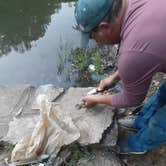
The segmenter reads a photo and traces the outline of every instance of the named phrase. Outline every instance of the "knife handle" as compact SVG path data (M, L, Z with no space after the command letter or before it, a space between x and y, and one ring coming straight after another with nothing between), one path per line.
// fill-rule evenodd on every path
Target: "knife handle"
M100 93L108 90L112 88L116 85L116 83L112 83L108 85L104 87L105 88L101 90L97 90L97 93Z

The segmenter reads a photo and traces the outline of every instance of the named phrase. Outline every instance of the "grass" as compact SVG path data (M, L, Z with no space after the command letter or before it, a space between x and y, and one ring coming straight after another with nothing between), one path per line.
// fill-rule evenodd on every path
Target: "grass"
M101 66L102 60L101 62L101 57L100 53L96 50L85 51L84 49L80 48L76 48L76 49L72 51L72 61L76 68L80 71L88 71L89 69L89 65L94 65L95 68L94 73L99 74L103 74L103 71Z
M95 156L91 148L90 150L88 147L82 147L80 144L76 143L77 144L73 144L71 148L72 153L70 159L68 161L67 160L65 164L68 166L73 166L81 163L86 160L87 161L93 161L95 158Z
M4 148L4 150L11 153L13 150L15 146L15 145L9 143L5 143Z
M92 56L91 59L92 57L92 62L95 66L96 72L98 74L103 74L103 72L101 66L102 65L101 62L102 64L101 59L101 54L100 56L99 52L94 52L93 54L92 52Z

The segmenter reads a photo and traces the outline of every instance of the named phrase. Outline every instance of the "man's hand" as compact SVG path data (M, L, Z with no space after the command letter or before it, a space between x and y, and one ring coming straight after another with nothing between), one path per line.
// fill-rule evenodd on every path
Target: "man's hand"
M120 79L118 72L117 70L116 72L108 77L104 78L106 79L101 80L98 88L100 90L107 89L108 90L107 86L108 87L113 87Z
M107 95L98 94L94 95L88 95L82 98L82 101L86 104L84 105L88 108L91 108L95 106L95 105L100 103L101 104L111 105L111 99L110 95ZM118 72L117 70L115 73L108 77L104 79L100 82L98 90L102 90L106 88L108 90L106 87L110 87L110 85L116 84L120 79Z
M106 95L99 94L95 95L89 95L82 98L82 101L86 104L84 105L88 108L91 108L98 104L102 104L111 105L111 96L110 95Z
M98 102L97 102L99 95L88 95L84 97L83 96L82 101L86 104L84 105L88 108L91 108L95 106L95 104L96 106Z

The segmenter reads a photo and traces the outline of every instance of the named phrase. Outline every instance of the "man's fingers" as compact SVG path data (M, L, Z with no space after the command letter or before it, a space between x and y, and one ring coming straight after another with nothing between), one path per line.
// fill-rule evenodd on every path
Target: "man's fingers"
M82 102L86 102L87 98L86 97L82 97L81 100Z
M86 96L81 99L84 103L86 108L88 108L88 109L93 107L97 104L96 103L93 98L94 98L94 95L90 95L92 96Z

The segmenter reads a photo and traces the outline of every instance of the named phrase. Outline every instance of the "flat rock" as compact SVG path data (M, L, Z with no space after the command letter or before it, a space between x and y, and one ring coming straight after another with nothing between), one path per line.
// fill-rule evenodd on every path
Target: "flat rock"
M6 136L8 132L9 128L9 124L14 125L12 131L10 134L13 138L13 142L12 139L6 139L6 141L8 141L14 144L25 134L31 132L32 132L33 129L37 119L39 115L39 111L36 111L37 107L36 106L36 96L40 95L41 94L45 94L47 95L49 100L55 100L59 95L63 93L63 88L58 88L53 85L49 84L47 85L39 86L38 88L28 85L8 86L0 86L0 108L1 106L0 113L0 120L1 118L0 127L0 139L3 140ZM27 131L25 127L22 131L13 130L14 129L16 129L16 124L20 125L24 123L29 124L27 127ZM12 122L15 121L15 123ZM32 123L29 122L32 121Z
M78 128L79 128L81 136L80 137L78 141L80 143L84 145L96 143L99 143L102 137L103 132L112 124L113 120L114 113L112 108L108 106L102 105L96 105L98 106L91 108L93 109L86 110L85 108L79 109L77 109L76 105L81 102L80 100L84 95L85 97L86 93L92 88L69 88L68 90L63 97L59 100L56 102L59 102L63 110L69 114L72 118L73 121Z
M0 125L0 138L2 138L7 134L8 130L8 125L9 123L12 119L15 116L24 109L28 109L30 100L35 90L34 87L27 85L23 85L25 86L11 86L13 87L7 86L0 86L0 120L1 118Z
M52 85L45 85L38 88L27 86L19 89L11 88L3 88L6 92L7 96L6 96L4 101L1 100L1 102L7 109L6 117L9 118L6 122L6 126L9 125L9 129L5 130L5 132L3 136L3 140L7 141L13 144L18 143L14 149L12 154L13 158L13 161L19 160L19 156L16 155L20 148L21 149L23 144L27 142L27 150L28 148L28 144L31 146L28 142L27 138L32 141L33 136L36 140L44 141L43 146L43 151L40 146L40 151L46 154L52 154L54 151L56 155L60 149L63 145L67 145L73 142L70 140L77 141L83 145L87 145L92 144L99 143L103 136L104 131L109 127L109 132L110 136L105 137L104 145L113 146L116 144L117 136L117 124L111 126L113 123L114 115L114 111L112 107L104 105L98 105L88 110L86 108L80 107L80 109L76 106L81 104L81 98L87 94L92 88L70 88L65 91L61 88L58 88ZM21 160L21 162L34 160L37 157L29 155L31 156L24 160L24 156ZM40 130L41 132L43 139L39 138L37 134ZM41 127L48 121L48 125L45 125L46 129ZM17 93L17 100L12 96L16 96ZM8 109L6 105L11 105ZM34 141L34 146L38 149L36 146ZM9 114L10 111L13 114ZM38 129L39 125L41 128ZM47 121L42 121L45 119ZM46 135L42 133L43 131ZM10 99L10 101L6 100Z

